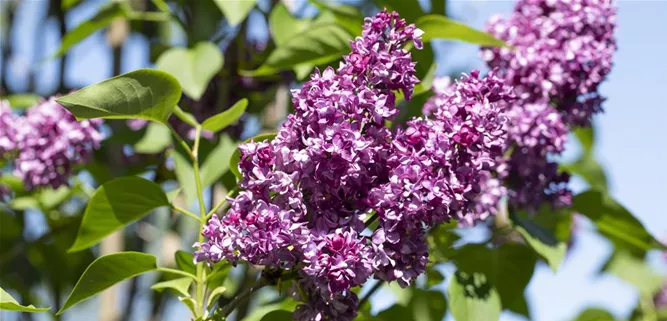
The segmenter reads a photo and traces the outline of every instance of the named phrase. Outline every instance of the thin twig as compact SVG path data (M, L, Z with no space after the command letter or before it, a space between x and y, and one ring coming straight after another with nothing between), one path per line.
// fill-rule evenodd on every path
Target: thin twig
M200 222L200 217L195 214L191 212L186 209L180 207L176 205L172 205L172 208L177 211L193 219L198 222Z

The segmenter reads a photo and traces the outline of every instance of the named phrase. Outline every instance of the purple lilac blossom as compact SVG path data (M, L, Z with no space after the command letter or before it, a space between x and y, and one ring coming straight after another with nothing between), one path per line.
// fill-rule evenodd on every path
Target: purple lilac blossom
M497 16L492 18L487 26L487 31L505 41L514 48L484 48L481 54L491 68L499 68L501 76L516 90L520 105L531 103L554 103L568 125L583 126L589 125L594 114L601 112L603 99L598 90L600 85L611 71L613 54L616 50L616 42L614 35L616 24L616 8L611 0L519 0L511 16L507 18Z
M13 113L10 105L7 100L0 100L0 155L4 161L11 158L11 153L13 153L16 147L16 135L17 137L16 126L17 116ZM8 187L0 184L0 201L4 201L10 194ZM0 170L0 176L3 174ZM0 164L1 167L4 164Z
M428 247L424 241L426 229L453 219L475 221L477 213L473 212L480 190L480 184L488 180L489 170L496 166L496 159L502 157L506 140L504 108L514 98L511 90L492 74L480 79L478 71L473 71L470 75L466 75L447 92L433 102L437 104L433 119L415 119L409 122L406 130L398 131L392 145L393 153L387 163L389 169L389 182L379 186L371 191L373 205L379 216L380 227L374 232L372 240L376 254L373 262L377 277L387 281L397 281L402 286L408 286L419 274L423 273L428 259Z
M52 97L27 110L26 114L17 121L17 148L19 152L18 157L14 160L15 166L14 173L24 181L25 188L29 190L40 187L47 186L55 188L68 184L68 177L72 174L77 166L83 164L90 156L93 149L98 148L103 136L99 130L102 121L101 119L77 121L71 113L61 106Z
M426 228L466 214L479 189L478 185L504 148L505 133L501 107L513 98L511 92L493 76L481 79L476 71L456 85L432 120L416 119L410 122L407 129L392 133L384 124L399 112L395 105L396 91L401 91L406 98L410 97L418 80L410 53L401 47L409 41L420 49L422 31L400 19L396 13L383 11L372 18L366 18L362 35L351 42L352 52L346 56L338 69L328 68L321 73L317 70L300 90L293 90L294 110L272 141L253 142L240 145L240 194L230 201L231 208L223 218L214 215L202 232L208 241L196 245L195 261L216 262L225 258L233 264L243 261L271 269L298 270L300 291L308 296L295 312L297 320L352 320L356 314L357 296L349 290L363 284L371 276L407 285L423 272L428 259L425 237ZM370 237L362 235L366 219L374 212L378 214L380 227Z

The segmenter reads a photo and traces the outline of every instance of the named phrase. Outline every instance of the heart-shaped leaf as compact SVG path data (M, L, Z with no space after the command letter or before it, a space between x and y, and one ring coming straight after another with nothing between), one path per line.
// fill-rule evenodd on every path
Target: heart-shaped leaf
M31 313L44 312L50 310L50 308L37 308L32 305L25 306L18 303L14 298L1 288L0 289L0 310L5 310L23 312L33 312Z
M81 251L95 244L111 233L137 220L146 215L152 210L159 207L171 205L168 198L159 185L140 177L130 176L115 179L104 184L95 191L86 208L76 239L69 252Z
M181 88L177 80L169 74L161 71L149 69L140 69L89 86L68 95L57 98L56 101L62 105L79 119L101 118L116 119L145 119L164 123L168 119L181 97Z
M155 256L137 252L121 252L103 256L97 259L88 267L79 280L70 294L62 308L56 313L59 315L69 308L85 300L122 281L147 272L153 271L157 269L156 260Z
M250 12L254 7L257 0L214 0L215 2L223 13L229 24L233 26L237 25L244 21Z
M237 102L232 106L230 108L207 119L202 123L202 128L209 131L213 132L217 132L224 129L230 125L236 122L242 116L246 109L248 105L248 101L245 97Z
M156 63L157 68L173 75L179 82L185 94L196 100L200 99L212 78L222 69L224 62L223 55L215 44L208 42L200 42L190 49L182 48L173 48L168 50L161 54Z

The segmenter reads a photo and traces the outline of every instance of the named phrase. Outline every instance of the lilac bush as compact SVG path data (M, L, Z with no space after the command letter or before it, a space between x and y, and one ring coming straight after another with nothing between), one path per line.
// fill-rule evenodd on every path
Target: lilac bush
M337 71L329 67L321 73L317 70L300 90L293 91L294 113L290 115L273 141L253 142L241 145L240 171L243 177L239 184L243 190L231 202L231 208L223 218L213 216L204 230L207 241L197 245L196 260L214 262L225 259L235 264L242 261L267 268L298 271L298 287L308 296L294 314L300 320L352 320L356 314L356 296L350 289L363 284L370 276L407 286L424 270L428 255L425 233L428 228L440 223L472 215L472 203L479 192L478 184L496 164L495 160L503 154L505 141L503 108L513 99L512 92L493 75L480 79L477 71L465 77L439 106L432 119L413 119L406 128L393 132L384 125L398 113L395 103L397 90L409 99L418 80L410 53L401 47L411 41L421 49L421 30L409 25L394 12L382 11L373 18L366 19L362 36L351 42L352 52L345 57ZM368 237L363 230L377 217L380 226Z

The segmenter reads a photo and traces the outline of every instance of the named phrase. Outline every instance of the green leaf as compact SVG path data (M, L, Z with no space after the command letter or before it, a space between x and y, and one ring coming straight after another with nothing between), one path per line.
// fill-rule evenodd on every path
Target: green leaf
M571 174L577 175L584 179L592 188L606 192L608 189L608 181L604 170L601 164L596 160L594 152L595 136L594 130L591 126L586 128L578 128L574 130L574 134L580 143L583 151L581 155L576 161L569 163L563 163L559 165L560 170L568 172Z
M184 277L185 278L180 278L167 281L160 282L153 285L151 289L161 292L166 289L170 289L181 295L185 297L189 297L190 296L189 292L189 288L193 281L192 278Z
M231 267L227 262L222 262L217 264L212 272L208 274L206 281L208 288L219 288L224 284L231 269ZM227 285L226 288L230 288Z
M523 294L526 287L532 277L537 258L533 250L524 245L516 244L504 244L497 248L491 249L479 244L469 244L457 250L455 255L452 259L459 270L469 273L481 273L485 275L490 283L497 289L504 307L508 306Z
M168 198L159 185L139 177L130 176L115 179L104 184L95 191L86 208L76 239L69 252L81 251L99 242L106 236L146 215L155 208L171 205Z
M249 101L245 98L243 98L230 107L230 108L207 119L202 123L202 128L209 131L216 132L220 131L224 129L230 125L238 121L245 111Z
M117 2L113 2L104 7L93 17L86 20L65 35L58 50L53 57L61 56L74 46L97 31L108 26L115 18L122 17L126 17L128 13L126 7L121 3Z
M210 81L222 68L224 63L224 59L222 54L216 45L210 42L201 42L196 44L193 48L173 48L168 50L161 54L156 63L157 68L173 75L179 82L184 93L195 100L199 100L204 93Z
M603 269L606 272L616 276L636 287L640 294L645 296L652 297L664 286L665 277L659 275L652 270L644 261L634 257L625 251L616 251L612 256Z
M256 0L214 0L215 2L223 13L230 25L234 26L239 24L244 21L256 4Z
M454 256L455 256L456 252L453 246L461 237L453 231L457 226L458 223L454 220L450 221L452 222L439 225L433 228L429 234L427 240L429 247L429 258L434 264L447 261Z
M293 320L292 316L292 312L291 312L284 310L276 310L268 313L262 317L260 321L289 321Z
M5 310L23 312L32 312L30 313L44 312L50 310L50 308L37 308L32 305L25 306L18 303L14 298L1 288L0 289L0 310Z
M194 262L193 254L182 250L178 250L175 254L175 261L178 268L183 271L195 275L196 273L196 268Z
M216 302L218 298L226 291L226 288L221 286L216 288L210 293L209 298L209 302L207 306L210 310Z
M161 71L148 69L141 69L111 78L84 88L73 93L56 99L56 101L65 107L79 119L101 118L114 119L125 119L140 118L164 123L168 119L181 96L181 89L177 80L167 73Z
M216 183L229 168L229 161L236 150L236 143L227 135L221 135L217 145L206 158L201 167L201 171L202 183L204 187L210 186Z
M35 94L26 94L15 94L6 96L1 98L8 101L12 109L23 109L31 107L35 105L40 101L41 97Z
M422 9L418 0L375 0L376 5L381 9L386 7L388 11L395 11L401 14L401 18L405 18L408 23L412 23L424 15L424 11Z
M522 296L517 299L511 304L505 308L510 311L517 314L524 316L527 320L532 320L532 319L528 305L524 296Z
M371 320L378 321L398 321L396 320L405 321L410 321L414 320L412 311L407 307L402 305L396 304L387 309L382 311L374 318Z
M252 310L242 321L260 321L265 316L273 311L277 310L292 311L296 308L297 302L290 298L287 298L281 302L260 306Z
M448 289L449 301L449 308L453 316L456 321L475 321L482 320L489 321L498 320L502 309L499 294L483 273L474 273L470 274L461 271L457 271L451 281Z
M194 178L194 171L191 163L189 158L187 158L176 150L169 150L168 154L174 161L174 171L177 179L184 192L185 200L186 204L190 204L197 198L196 191L196 186Z
M647 250L656 249L666 250L667 246L657 241L629 211L610 197L602 192L595 190L590 190L574 196L573 205L575 211L587 217L593 221L597 227L599 232L609 239L618 247L628 249L634 254L644 254Z
M512 214L511 219L515 224L515 228L524 238L531 247L541 256L545 259L554 272L556 273L567 251L567 246L566 242L560 240L550 231L531 220L522 218L517 215Z
M186 305L191 312L195 315L197 314L196 303L194 299L188 296L189 297L179 297L179 301L180 301Z
M284 44L295 35L307 29L312 21L303 19L297 19L291 14L283 3L279 3L272 10L269 17L269 24L272 37L276 46L280 46Z
M279 70L291 69L298 65L307 64L315 65L324 64L336 60L340 58L349 51L349 39L353 38L345 29L334 23L326 23L322 24L318 24L294 36L282 45L277 47L269 56L264 65L248 74L258 76L273 74Z
M80 0L63 0L61 3L61 8L64 10L66 10L76 5L82 1Z
M351 6L333 2L331 1L326 1L310 0L311 3L320 9L321 13L320 16L315 22L331 21L335 22L349 32L352 36L361 35L364 18L358 8ZM329 21L330 17L334 19L330 20Z
M149 123L147 127L144 135L134 146L135 151L139 153L151 154L158 153L164 151L167 147L171 145L172 141L171 134L169 129L166 125L159 123Z
M173 111L176 116L183 121L188 124L194 127L198 126L199 124L195 117L190 113L183 111L179 106L175 106L174 111Z
M240 161L241 154L239 149L237 148L232 155L230 159L230 163L229 168L239 180L242 177L240 173L238 168L238 164ZM256 142L261 142L267 139L269 142L275 138L277 134L275 133L269 133L267 134L261 134L248 139L242 142L242 144L253 141Z
M420 17L416 22L417 27L424 31L422 38L423 42L428 42L434 39L438 39L457 40L483 46L496 47L502 47L507 45L504 42L489 34L475 29L456 21L452 20L440 15L428 15Z
M412 288L402 288L396 281L391 283L387 283L383 285L385 287L391 292L396 300L397 304L403 305L404 306L408 306L412 300L413 293Z
M75 286L61 309L56 313L59 315L69 308L85 300L122 281L156 269L156 259L154 256L137 252L121 252L103 256L95 260L85 271Z
M440 321L444 318L446 311L446 299L443 293L439 291L427 291L419 289L415 289L413 293L411 304L408 306L412 307L414 320L425 321Z
M611 321L616 320L614 316L609 312L605 310L598 308L588 308L580 313L573 321Z
M445 279L441 272L436 269L435 266L431 265L426 267L426 272L427 280L426 287L428 288L441 284L444 280Z

